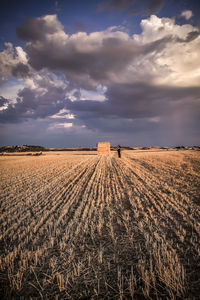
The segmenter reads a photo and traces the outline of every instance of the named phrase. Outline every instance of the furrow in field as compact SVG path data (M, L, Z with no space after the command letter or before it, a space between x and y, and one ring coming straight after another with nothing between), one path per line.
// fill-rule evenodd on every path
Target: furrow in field
M21 185L20 181L18 186L21 186L20 192L17 193L17 197L14 191L12 196L12 192L8 193L8 196L3 199L2 208L1 223L6 217L7 213L14 215L14 214L16 210L16 206L21 206L21 201L24 202L25 207L27 207L27 199L31 199L31 206L35 206L36 205L38 201L38 197L43 194L51 192L52 186L57 186L57 185L64 175L65 177L68 168L66 168L60 172L56 177L52 174L49 178L48 182L42 182L41 178L41 174L32 178L32 184L27 186L25 190L24 185L25 184ZM10 188L11 192L12 190L12 185ZM45 185L45 190L44 188ZM7 204L9 203L10 205Z
M47 162L43 165L41 161L35 161L35 165L31 164L27 166L25 160L24 162L26 167L22 166L24 165L19 166L18 163L14 168L13 166L12 172L16 174L15 175L14 177L4 169L4 174L5 180L1 181L2 188L3 188L5 192L7 187L9 189L10 184L17 191L20 186L20 184L26 184L26 183L31 181L33 177L37 176L40 174L42 175L41 178L45 179L48 173L51 173L53 169L54 170L59 171L60 167L64 166L59 161L57 164L54 162L48 161L48 165ZM2 170L3 168L3 163L2 165ZM38 165L40 166L38 169Z
M77 236L80 238L84 232L85 235L88 231L88 220L90 223L92 217L94 208L95 208L94 203L96 198L97 192L97 187L99 180L100 173L99 171L101 167L102 161L102 157L96 159L96 164L89 168L88 169L90 173L84 175L81 183L80 181L78 185L83 187L78 192L76 196L76 204L74 208L73 213L71 213L71 207L73 210L73 206L71 204L66 206L61 216L61 221L65 228L65 234L61 237L62 243L66 243L77 238ZM69 203L73 203L74 194L69 200Z
M152 175L144 176L143 173L137 173L137 168L136 164L133 172L133 166L130 167L130 171L135 177L135 185L137 181L137 185L141 188L145 189L144 196L142 197L146 199L145 206L153 213L155 209L160 205L162 209L162 213L154 215L154 213L151 218L155 221L156 219L156 215L162 217L162 221L161 224L166 224L166 226L169 226L168 219L172 226L171 227L174 232L175 236L177 232L177 227L179 227L180 220L183 224L183 230L190 230L193 226L193 216L187 216L187 211L183 209L181 204L178 201L178 199L174 200L175 199L168 197L170 196L165 197L165 194L160 195L159 190L159 184L154 182L153 183L148 178ZM125 161L129 169L130 163ZM153 204L154 210L151 209Z
M137 178L122 161L115 160L114 164L116 164L116 169L118 173L118 177L122 179L122 186L131 191L124 199L121 204L126 206L122 209L122 218L125 221L120 223L125 224L127 234L133 242L135 239L135 249L139 249L143 257L139 264L145 266L138 269L143 279L150 278L153 284L154 279L153 275L149 273L150 262L154 261L155 265L154 273L158 275L161 281L166 285L172 286L171 288L180 290L183 285L184 277L184 270L177 252L173 247L170 241L167 241L165 231L160 230L159 225L154 222L154 217L150 209L148 212L148 206L151 207L151 203L145 195L149 191L144 187L138 185ZM169 267L165 268L161 265L166 265L166 260L171 265L175 260L179 266L180 271L174 272L173 268ZM132 208L129 212L123 209L128 206L132 206ZM164 273L170 275L164 278L162 275ZM159 255L161 259L161 262L156 261ZM131 225L133 221L136 224L131 229ZM127 225L127 219L130 223L130 229ZM152 242L153 240L155 249L152 249ZM133 212L133 217L128 213ZM142 239L144 243L140 243ZM148 260L150 256L152 260ZM148 277L144 274L149 274ZM136 189L135 186L138 186Z
M14 217L10 220L13 224L17 220L19 219L20 215L24 216L26 213L30 214L30 207L32 212L40 201L37 201L42 197L48 197L48 196L52 189L56 191L58 184L56 183L61 183L59 182L64 180L61 178L67 176L68 168L58 177L52 177L52 182L49 183L44 185L42 184L41 186L40 176L35 176L32 178L32 182L34 182L37 187L36 191L32 189L31 188L27 190L26 194L21 187L22 191L22 192L13 199L16 201L12 201L12 198L7 199L10 201L4 201L6 208L2 208L1 223L4 221L2 220L6 218L6 220L7 226L11 227L8 223L6 216L8 213L12 215ZM21 201L23 201L25 206L21 206ZM16 210L16 206L17 208L19 204L19 209ZM10 188L12 189L12 185ZM10 207L9 203L11 203ZM20 187L20 182L19 185Z
M58 205L59 199L54 195L52 203L51 201L52 208L47 216L43 218L39 219L37 214L37 222L35 228L34 225L28 227L29 232L25 230L21 232L20 229L22 228L18 228L18 234L17 234L19 242L17 249L17 254L27 243L29 248L36 249L42 244L44 249L51 247L55 240L55 243L58 244L58 242L63 235L66 230L66 226L68 229L68 233L71 234L71 230L74 225L78 226L77 220L73 216L76 212L76 208L82 203L77 203L77 199L82 200L82 195L90 182L90 190L91 190L94 177L91 179L95 169L95 166L98 162L97 158L91 162L89 161L83 168L84 172L80 172L80 167L76 171L77 173L73 172L71 180L69 180L69 185L65 187L64 194L59 196L64 204L64 206L68 205L69 209L68 214L73 221L73 222L64 223L64 227L62 229L61 223L55 224L55 221L58 215ZM5 259L10 259L12 251L9 246L9 256L6 256ZM38 255L40 256L44 254L44 251L38 251ZM87 204L87 193L85 196L85 204ZM30 240L26 240L26 236L30 236ZM13 258L17 257L13 253ZM24 227L22 223L21 226L24 230ZM52 240L53 235L56 238ZM50 216L50 220L48 220L48 216ZM15 245L17 245L17 241L15 241ZM50 229L49 231L45 229ZM71 193L68 191L71 190Z
M1 195L1 199L5 200L6 197L9 198L9 202L12 203L11 201L12 197L16 200L15 198L17 193L20 199L22 194L23 196L24 191L31 189L34 190L34 188L38 189L38 181L33 179L39 179L40 184L48 184L54 178L58 176L61 176L63 172L65 172L78 163L80 159L77 159L72 162L67 161L67 162L60 161L56 163L54 162L49 161L47 166L45 164L43 168L40 164L40 168L33 166L32 166L28 169L26 168L21 174L16 177L10 176L11 175L9 172L8 177L6 180L7 189L1 181L1 188L3 191ZM5 201L2 201L2 207L5 203ZM39 166L39 163L35 164ZM12 171L15 172L15 170Z
M65 182L62 179L62 186L60 182L55 188L53 185L51 190L47 189L46 198L45 193L46 190L43 186L43 192L40 196L40 189L38 195L30 195L31 203L29 203L30 207L27 205L25 212L20 206L18 210L15 206L17 213L13 219L12 224L14 224L14 228L10 225L7 231L2 235L15 240L19 240L22 244L22 236L20 235L26 236L26 232L22 233L24 226L22 226L26 221L30 223L30 226L35 234L40 228L44 221L47 220L50 215L57 213L59 208L61 209L64 204L63 199L68 192L72 189L76 182L85 172L85 165L88 165L88 162L81 163L72 170L65 174L66 176ZM12 235L13 231L17 231L18 235ZM34 198L37 204L37 205L33 207ZM31 222L30 221L30 208L32 213ZM37 220L40 219L40 222Z
M171 210L174 209L174 215L178 218L183 218L186 223L190 220L192 226L196 218L195 213L199 214L198 207L194 204L189 203L190 199L182 193L178 191L172 186L167 185L168 179L161 174L159 178L155 176L155 172L150 173L148 168L143 167L141 168L139 163L139 168L137 163L134 164L127 160L127 164L130 166L134 173L136 175L143 185L147 185L147 188L151 194L152 193L155 199L158 197L158 199L162 197L162 203L160 200L160 204L169 206ZM189 209L192 210L193 214L187 210ZM183 179L183 173L182 176Z
M193 267L198 266L198 259L200 251L198 243L199 235L194 229L190 221L184 222L182 218L177 220L175 215L174 217L173 209L171 208L172 204L167 205L167 200L164 205L162 213L160 214L154 209L152 209L153 202L152 204L153 193L149 198L149 189L151 193L151 186L138 184L137 177L133 171L129 168L130 164L126 165L121 162L119 163L123 164L121 171L125 172L123 177L128 179L135 191L132 195L130 199L132 199L131 204L134 203L135 209L139 208L139 212L138 216L142 217L138 223L141 230L144 231L148 246L149 241L155 241L162 244L163 251L167 251L174 254L179 262L184 261L190 262L189 264L180 266L182 277L186 272L187 280L190 275ZM156 197L154 202L163 201L162 197ZM138 191L142 191L143 188L143 196L140 192L138 198L137 196ZM162 268L159 268L161 278ZM165 253L166 259L170 258ZM136 189L137 184L140 189ZM182 210L182 206L180 204L180 210ZM148 197L145 197L147 193Z
M169 194L170 193L165 193L160 191L160 183L153 180L153 184L150 179L154 176L143 175L146 171L144 169L142 175L142 181L146 182L147 186L151 193L153 192L154 196L150 200L156 200L155 204L156 203L161 202L158 198L162 199L162 211L167 214L163 219L169 218L174 224L173 228L176 233L179 222L183 223L183 228L180 230L184 233L178 237L180 237L182 241L186 232L187 234L187 238L191 237L191 233L195 234L199 236L200 230L198 223L194 221L199 218L199 211L198 207L194 204L191 205L190 199L189 199L184 195L177 195L175 190ZM183 197L188 204L183 207L183 203L182 199ZM135 166L134 170L137 174L137 166ZM165 178L162 179L165 181ZM184 176L183 179L184 181Z
M54 217L54 227L55 233L57 237L62 233L62 229L61 225L63 221L63 217L66 213L69 218L75 213L76 209L79 205L80 200L78 196L81 192L87 186L87 182L92 175L93 169L97 162L96 157L94 160L88 161L82 170L78 169L76 170L77 172L73 172L71 180L64 186L62 194L61 191L59 194L48 201L51 207L48 211L47 215L34 227L34 232L36 233L42 228L44 229L42 234L39 234L41 239L44 232L49 222L48 220ZM68 222L65 222L65 231L68 226ZM37 243L37 236L34 240L35 243Z
M187 206L189 200L190 206L194 206L193 204L198 204L198 191L200 187L200 174L199 176L200 167L195 160L190 164L188 164L187 159L185 161L185 155L180 156L180 153L177 159L173 153L173 156L167 155L169 156L168 161L164 155L164 157L156 155L152 156L146 156L137 158L132 154L127 157L130 158L129 162L133 161L136 165L142 172L146 172L150 171L154 179L159 181L161 178L165 178L163 186L160 186L160 191L168 192L170 193L172 189L176 195L177 191L181 202ZM194 167L197 170L194 174Z

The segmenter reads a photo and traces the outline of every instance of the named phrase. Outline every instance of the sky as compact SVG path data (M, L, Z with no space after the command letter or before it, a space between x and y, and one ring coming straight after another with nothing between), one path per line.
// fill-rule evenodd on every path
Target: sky
M56 0L24 0L2 0L0 6L0 146L9 145L41 145L47 147L92 147L101 141L110 141L112 145L147 146L157 146L200 145L200 0Z

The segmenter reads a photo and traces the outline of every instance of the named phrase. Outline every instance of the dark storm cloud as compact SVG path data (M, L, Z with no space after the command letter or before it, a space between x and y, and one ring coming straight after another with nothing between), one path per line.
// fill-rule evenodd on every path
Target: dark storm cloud
M71 101L66 98L67 88L51 86L50 84L41 83L39 88L47 88L46 92L25 88L18 93L17 103L13 104L9 104L9 100L1 97L1 105L8 104L8 109L0 111L0 116L1 122L19 122L28 119L32 119L45 118L54 115L64 108L68 110L75 115L78 124L84 124L89 128L104 130L120 130L122 123L124 128L131 128L135 121L132 120L139 119L152 118L169 114L178 105L174 103L182 101L192 95L195 100L200 93L200 88L196 87L190 88L171 88L150 86L144 83L111 85L108 89L106 93L107 100L101 102L93 100L81 100ZM104 118L105 122L101 122ZM180 109L182 104L181 102Z
M16 28L16 32L19 38L26 41L32 41L41 40L43 39L45 34L51 34L55 33L59 29L63 27L54 19L47 16L43 16L45 17L31 18L27 18L23 26L19 26Z
M3 107L5 104L9 103L9 100L1 96L0 97L0 107Z
M176 38L176 41L186 43L188 43L196 39L200 34L200 32L198 31L191 31L193 32L189 32L186 38L187 39L184 39Z
M10 103L7 108L8 109L1 110L0 113L0 123L18 123L24 121L21 118L21 111L19 114L18 112L15 106L14 108Z
M138 47L131 41L121 41L120 39L114 38L105 38L100 46L95 49L87 49L89 50L84 52L79 48L77 47L75 41L69 41L65 47L61 46L57 43L52 45L48 42L44 42L38 49L34 44L27 45L26 50L30 58L29 62L31 66L38 70L46 67L54 71L58 70L66 72L67 77L73 81L77 81L77 83L81 84L81 76L85 77L89 75L92 80L100 80L104 81L109 80L109 71L118 72L125 68L139 51Z
M137 127L143 128L142 124L148 123L148 126L155 126L154 118L158 117L169 116L174 110L185 111L185 107L189 107L192 102L187 100L192 94L194 99L198 99L200 92L200 87L186 88L178 88L156 87L141 83L132 85L117 85L109 87L106 95L109 100L103 102L93 101L84 101L82 100L73 102L69 100L67 102L67 108L75 115L78 120L82 120L84 124L86 124L88 128L98 128L102 130L112 130L114 131L123 129L130 130ZM199 103L194 101L192 110L195 107L196 112L200 113L200 107ZM141 119L143 123L136 123ZM138 121L135 123L135 118ZM152 120L153 124L150 121Z
M129 10L131 14L140 14L138 13L147 14L153 14L159 12L163 5L163 0L149 0L145 1L137 0L106 0L108 1L103 1L99 6L99 10L102 11L106 10L113 11L117 10L120 11Z
M8 123L23 122L24 120L31 119L45 118L54 114L55 114L65 107L66 89L61 87L53 87L49 85L47 90L43 92L36 90L32 90L29 88L25 88L19 92L15 104L8 104L8 108L0 111L0 123ZM2 97L5 103L10 102ZM46 87L47 89L47 84Z
M3 83L2 84L8 80L10 76L16 76L14 77L24 78L28 75L29 71L29 66L27 65L27 61L26 54L21 47L15 47L10 43L5 43L6 49L5 49L1 52L0 53L0 83Z
M112 80L113 74L120 74L139 56L146 55L152 52L154 54L162 50L172 39L170 35L160 39L141 46L129 37L127 33L115 30L99 32L89 35L85 33L80 33L75 36L69 37L62 31L62 27L55 16L49 16L48 22L50 23L49 27L51 28L51 23L56 24L54 30L58 30L58 38L53 34L46 34L46 31L41 31L39 37L40 41L38 44L38 40L33 40L26 45L26 52L29 57L29 64L38 71L44 68L47 68L52 71L60 71L65 73L68 80L76 84L85 88L93 88L99 84L109 84ZM32 36L32 27L29 26L30 34ZM38 17L35 23L40 22L40 19ZM28 32L28 28L24 25L26 32ZM23 25L19 28L23 31Z
M22 63L18 63L18 64L12 67L12 75L18 78L26 78L28 76L29 72L29 67L26 65Z
M105 116L100 117L96 117L91 115L91 117L87 120L83 119L88 129L103 133L116 133L120 134L124 132L127 134L131 133L140 132L144 131L147 127L148 125L148 130L150 130L156 127L158 123L155 123L151 122L144 118L145 119L139 119L125 118L114 116L109 116L105 117Z
M197 38L200 34L200 32L198 31L191 31L193 32L189 32L186 39L186 42L190 42Z

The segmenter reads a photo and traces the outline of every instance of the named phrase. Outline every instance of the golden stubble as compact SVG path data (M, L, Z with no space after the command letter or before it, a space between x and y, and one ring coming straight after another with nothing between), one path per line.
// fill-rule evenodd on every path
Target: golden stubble
M96 298L137 299L144 297L148 299L176 299L176 297L196 297L198 293L196 286L200 251L199 240L200 229L199 214L200 153L196 151L136 151L122 151L122 158L118 159L114 151L109 155L97 156L95 152L50 152L37 157L21 156L0 157L1 171L1 237L0 271L4 287L3 292L6 296L15 295L43 298L48 297L71 299L85 297Z

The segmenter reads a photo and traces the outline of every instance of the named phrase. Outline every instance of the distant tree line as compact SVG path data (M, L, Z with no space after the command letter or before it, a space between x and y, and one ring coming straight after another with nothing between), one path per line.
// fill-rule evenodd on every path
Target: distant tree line
M20 145L14 145L16 146L4 146L0 148L0 152L6 152L10 153L17 152L36 152L47 151L49 150L41 146L27 145L18 146Z

